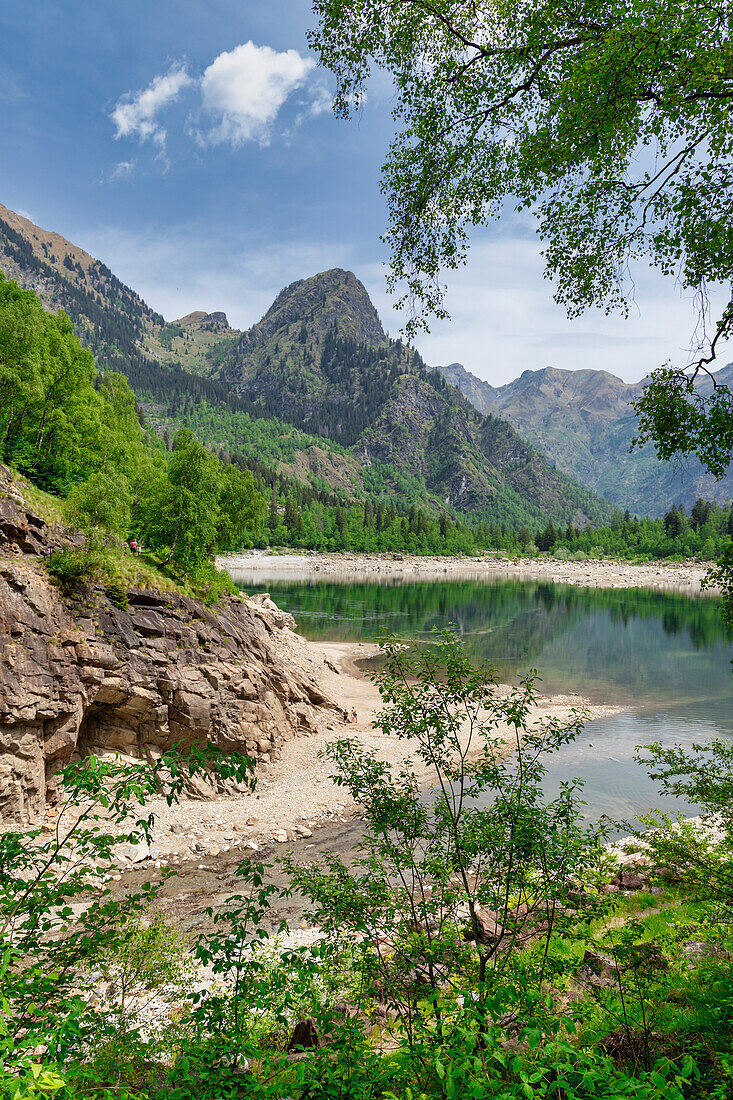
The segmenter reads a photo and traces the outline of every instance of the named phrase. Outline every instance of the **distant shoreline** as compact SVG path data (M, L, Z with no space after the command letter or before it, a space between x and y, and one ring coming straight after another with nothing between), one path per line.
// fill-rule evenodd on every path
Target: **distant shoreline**
M718 589L701 589L701 583L712 563L655 561L642 564L633 564L622 560L592 559L581 562L562 561L557 559L516 559L486 555L477 558L358 553L332 553L249 551L225 555L217 559L217 564L243 583L262 584L271 581L317 578L340 580L352 579L409 581L451 579L534 579L586 587L615 588L643 588L661 591L672 591L691 596L716 596L721 594Z

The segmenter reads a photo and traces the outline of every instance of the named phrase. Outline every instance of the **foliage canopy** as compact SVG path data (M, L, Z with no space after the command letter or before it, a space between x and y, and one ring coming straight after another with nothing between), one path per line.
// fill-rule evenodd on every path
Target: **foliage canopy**
M642 257L702 295L708 283L729 281L733 268L733 236L729 219L733 139L733 51L729 5L691 0L584 0L570 7L557 0L528 5L515 0L489 4L455 0L314 0L319 24L310 41L339 81L335 109L345 117L358 108L372 67L385 70L394 80L394 114L398 128L384 169L393 253L392 275L430 312L443 314L439 270L455 267L466 259L467 229L505 213L507 207L534 212L557 299L573 316L590 305L627 306L624 274L629 261Z
M698 315L692 370L668 366L654 371L635 408L640 415L638 444L653 440L661 460L696 454L707 471L719 478L733 457L733 393L707 371L721 343L733 334L733 299L711 323L707 288L733 280L733 236L730 213L733 190L733 46L730 5L714 0L582 0L570 7L562 1L476 3L468 0L313 0L318 24L309 41L337 78L336 113L346 117L359 108L370 73L380 68L393 78L396 132L382 173L389 206L392 287L402 287L400 303L414 306L407 333L426 327L428 315L446 316L440 274L465 263L470 229L513 212L532 211L543 246L547 277L554 281L556 301L573 317L592 306L627 311L633 286L628 267L635 261L651 264L697 297ZM723 555L718 578L727 592L733 583L733 557Z

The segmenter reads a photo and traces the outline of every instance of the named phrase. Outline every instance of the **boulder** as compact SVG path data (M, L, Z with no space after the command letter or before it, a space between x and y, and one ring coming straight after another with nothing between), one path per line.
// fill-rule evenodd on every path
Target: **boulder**
M295 1026L288 1047L288 1051L314 1049L326 1046L334 1036L334 1026L339 1022L347 1020L363 1020L358 1007L343 1001L335 1003L324 1015L328 1017L322 1024L313 1017L298 1022Z
M690 941L683 944L681 948L683 954L691 965L696 965L707 959L712 959L729 960L731 956L730 952L717 943L709 941Z
M620 868L611 881L611 885L615 885L620 889L634 891L644 889L649 883L648 873L646 874L642 873L633 866Z
M597 950L588 948L585 952L582 962L582 966L588 970L591 974L598 978L609 980L616 978L618 974L618 969L614 959L610 956Z
M288 1047L289 1051L301 1049L306 1050L318 1048L322 1044L315 1018L309 1018L299 1021L295 1026Z
M118 849L118 854L121 858L134 864L142 862L153 857L151 848L144 842L133 844L128 844L123 846Z
M497 943L502 937L504 933L504 928L496 912L484 909L479 909L476 914L478 926L478 936L471 921L464 927L464 938L469 941L477 938L478 942L489 945Z

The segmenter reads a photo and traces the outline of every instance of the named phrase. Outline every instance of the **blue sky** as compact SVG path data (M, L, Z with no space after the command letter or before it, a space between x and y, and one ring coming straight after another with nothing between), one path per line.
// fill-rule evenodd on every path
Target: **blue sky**
M387 217L379 186L380 167L391 133L389 84L375 81L359 118L349 123L334 119L328 107L332 81L308 54L305 33L312 19L308 0L56 0L5 0L0 10L0 201L91 251L170 320L193 309L225 309L232 323L243 328L256 321L287 282L335 266L350 267L365 282L391 334L401 327L385 291L383 233ZM530 223L514 221L477 233L468 267L451 277L448 300L452 321L439 323L417 344L429 364L457 361L495 385L542 366L603 368L634 381L668 357L678 358L692 332L692 307L671 284L643 271L636 273L636 303L628 320L591 313L571 323L553 302Z

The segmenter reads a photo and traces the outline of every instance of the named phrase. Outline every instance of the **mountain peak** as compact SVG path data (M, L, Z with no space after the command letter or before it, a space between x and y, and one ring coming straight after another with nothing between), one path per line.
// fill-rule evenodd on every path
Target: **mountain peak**
M291 326L307 323L310 330L315 325L318 330L324 331L335 326L340 334L372 346L384 344L386 337L377 313L365 287L352 271L334 268L294 282L282 290L260 322L243 335L241 345L242 351L261 345L281 331L286 332Z
M455 362L445 366L440 366L436 368L446 379L450 383L460 390L471 404L482 414L486 414L492 410L496 400L497 390L487 382L472 374L461 363Z
M173 322L183 328L202 329L206 331L228 333L234 332L229 325L226 313L219 311L208 313L202 310L195 310Z

